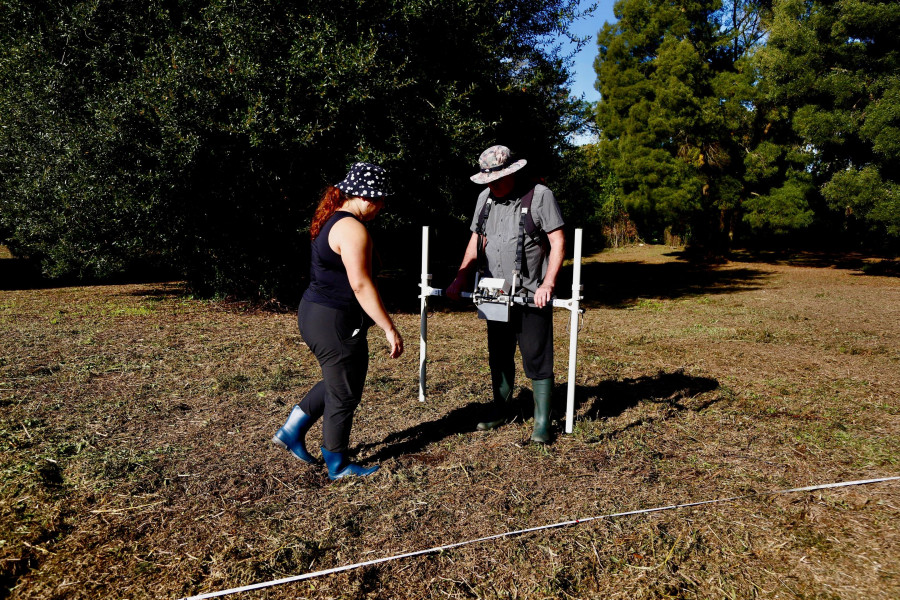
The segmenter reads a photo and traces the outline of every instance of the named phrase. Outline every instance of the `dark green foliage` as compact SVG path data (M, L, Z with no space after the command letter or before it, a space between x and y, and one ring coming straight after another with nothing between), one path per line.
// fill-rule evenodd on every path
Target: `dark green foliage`
M598 36L598 87L604 97L596 109L603 155L620 182L628 209L652 237L668 225L697 245L720 251L737 235L746 243L810 228L819 235L839 232L834 224L844 223L844 234L861 242L872 242L868 228L889 236L900 236L900 201L897 194L900 158L900 81L898 74L900 4L865 0L731 0L720 4L718 0L619 0L616 5L618 24L605 26Z
M41 259L46 274L104 277L145 262L175 266L197 290L266 297L294 295L305 272L308 221L323 186L338 181L354 160L380 161L394 173L398 194L378 224L407 256L417 236L404 236L425 223L465 228L476 191L468 180L483 147L500 141L520 151L543 174L555 168L567 134L578 126L579 105L568 98L564 60L541 46L548 35L564 31L573 14L570 0L491 1L453 0L337 0L230 2L219 0L153 0L137 3L111 0L30 2L11 0L0 14L0 238L17 254Z
M584 229L584 253L589 254L608 246L619 246L637 241L637 232L627 213L615 175L603 162L598 144L587 144L566 150L562 158L567 164L566 177L552 186L565 214L570 216L569 220L573 225Z
M807 200L811 187L802 154L796 144L786 143L790 128L778 106L765 101L752 52L761 42L769 10L765 2L734 0L723 5L717 0L680 0L672 3L653 0L619 0L616 5L617 24L607 24L598 36L599 55L595 64L603 100L596 107L603 154L621 183L627 207L651 237L657 237L666 226L708 252L721 253L745 229L783 231L808 225L812 216Z
M853 230L860 225L879 234L900 237L900 75L900 3L868 0L782 0L775 3L775 17L767 46L761 56L770 100L782 106L791 119L796 136L812 151L809 157L810 173L827 204Z
M714 52L715 40L711 15L714 9L712 2L663 3L652 0L620 0L615 6L618 23L605 25L598 35L599 55L595 63L602 100L597 105L598 125L601 131L601 149L620 182L630 211L650 230L661 229L662 224L680 221L700 212L704 181L698 168L706 162L704 150L707 141L697 136L703 128L701 100L711 85L707 58Z

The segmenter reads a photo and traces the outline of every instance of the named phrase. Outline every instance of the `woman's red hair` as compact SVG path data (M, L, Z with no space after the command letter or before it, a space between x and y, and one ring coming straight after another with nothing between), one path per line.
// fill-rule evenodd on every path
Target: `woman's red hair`
M311 240L315 240L325 223L346 201L347 197L341 190L334 186L329 186L323 193L313 217L310 229Z

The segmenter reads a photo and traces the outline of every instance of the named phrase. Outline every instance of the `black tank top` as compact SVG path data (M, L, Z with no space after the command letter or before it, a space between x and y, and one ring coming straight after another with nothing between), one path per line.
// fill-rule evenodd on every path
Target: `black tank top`
M351 287L341 256L332 250L328 242L329 234L334 224L344 218L350 217L360 221L352 214L345 211L338 211L326 221L319 234L311 243L310 285L302 296L304 300L343 310L363 312Z

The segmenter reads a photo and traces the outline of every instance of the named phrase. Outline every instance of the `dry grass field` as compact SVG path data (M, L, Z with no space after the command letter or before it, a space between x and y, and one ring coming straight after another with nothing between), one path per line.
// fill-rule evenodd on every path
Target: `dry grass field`
M764 492L823 483L900 475L900 280L885 265L860 257L810 255L742 256L719 266L693 267L668 247L647 246L605 252L585 259L586 311L580 333L576 432L562 435L569 315L556 312L556 440L545 446L528 443L530 393L521 371L516 386L522 417L494 432L475 432L480 403L490 394L483 324L473 312L436 303L430 321L429 400L417 402L418 313L397 314L408 350L398 361L388 359L379 330L370 331L371 361L367 385L351 440L359 462L382 466L371 478L330 482L323 467L308 466L268 443L290 409L318 378L317 364L297 333L295 315L259 310L240 303L191 299L174 283L16 290L0 281L0 599L179 598L570 519L741 495L749 497L720 504L604 520L497 540L234 596L238 598L717 598L900 599L900 482L782 495ZM411 278L404 306L416 306L417 280ZM321 440L318 426L310 434L311 449ZM565 274L559 296L568 296Z

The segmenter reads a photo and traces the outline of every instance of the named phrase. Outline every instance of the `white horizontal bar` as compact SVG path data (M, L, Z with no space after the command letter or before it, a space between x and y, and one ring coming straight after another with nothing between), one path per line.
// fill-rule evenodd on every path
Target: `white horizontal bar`
M552 299L552 306L556 308L563 308L571 311L576 309L574 303L582 299L582 297L569 299ZM445 290L419 284L423 293L418 297L445 296ZM526 302L526 299L520 296L516 296L512 298L512 304L525 305L532 307L537 306L532 302ZM501 295L494 301L498 303L506 303L509 296ZM461 292L460 296L464 298L472 298L475 294L468 292Z

